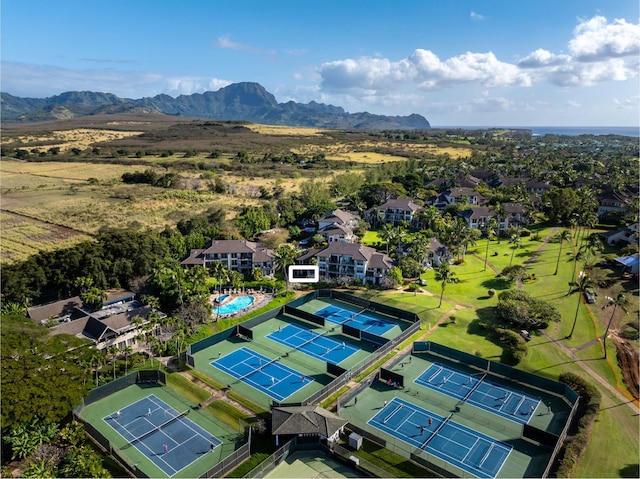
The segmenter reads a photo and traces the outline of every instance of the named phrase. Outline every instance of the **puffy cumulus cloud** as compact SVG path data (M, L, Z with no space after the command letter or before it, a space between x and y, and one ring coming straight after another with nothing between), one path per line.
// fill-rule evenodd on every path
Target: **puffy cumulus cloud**
M522 72L517 66L499 61L493 53L467 53L442 61L433 52L417 48L411 56L396 62L383 58L364 57L357 60L349 59L325 63L318 69L322 79L322 87L328 89L356 89L373 90L395 88L402 85L411 84L423 90L435 90L458 84L471 83L487 87L510 86L529 86L531 82L527 74Z
M571 60L570 55L557 55L543 49L538 49L518 62L518 67L523 68L530 68L553 67L561 66L569 64Z
M529 72L534 81L547 81L558 86L569 87L588 86L607 81L625 81L637 77L640 64L640 25L629 24L624 20L615 20L609 24L606 18L598 16L579 24L574 31L574 37L569 43L570 54L555 54L543 49L536 50L519 61L517 66Z
M640 24L632 24L623 19L615 19L612 23L608 23L607 19L600 15L579 24L574 31L574 37L569 43L569 49L577 61L597 61L614 57L633 56L640 54Z
M195 93L202 93L208 91L216 91L232 83L232 82L215 78L182 77L165 78L166 87L163 92L170 95L189 95Z

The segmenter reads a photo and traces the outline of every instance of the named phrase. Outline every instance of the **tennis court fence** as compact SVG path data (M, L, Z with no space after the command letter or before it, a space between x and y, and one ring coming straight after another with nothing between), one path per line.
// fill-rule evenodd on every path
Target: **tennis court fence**
M400 344L410 337L420 329L420 322L416 322L400 334L400 335L381 346L373 353L348 371L345 372L301 403L301 405L310 405L317 404L321 401L335 392L350 381L354 377L358 376L385 355L391 351Z
M82 399L82 405L76 406L75 410L79 413L84 407L113 394L134 384L145 383L150 383L166 385L166 374L157 368L152 370L142 370L134 372L109 382L90 391L88 395Z
M390 316L395 319L400 319L412 323L421 321L417 314L390 306L368 300L364 298L339 291L331 290L318 290L317 293L319 298L331 298L351 304L367 310L372 309L376 312Z

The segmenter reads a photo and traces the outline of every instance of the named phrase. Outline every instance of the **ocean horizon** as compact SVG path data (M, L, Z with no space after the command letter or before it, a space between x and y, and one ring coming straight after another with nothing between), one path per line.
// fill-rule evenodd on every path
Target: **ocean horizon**
M640 126L636 127L610 126L432 126L433 129L461 129L478 130L499 129L503 128L507 129L530 130L534 136L543 136L548 134L573 136L586 135L617 135L635 137L640 137Z

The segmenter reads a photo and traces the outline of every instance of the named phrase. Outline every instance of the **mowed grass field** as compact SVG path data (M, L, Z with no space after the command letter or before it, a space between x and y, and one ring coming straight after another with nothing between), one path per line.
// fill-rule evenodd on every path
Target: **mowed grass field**
M568 292L574 268L578 274L583 267L583 262L576 263L573 259L574 248L565 243L560 260L558 274L554 274L560 246L556 241L544 242L559 230L552 228L539 229L539 239L524 238L520 248L515 251L513 263L525 265L529 274L535 274L535 280L521 284L522 289L535 297L550 303L560 311L562 318L560 323L551 323L546 330L534 335L527 345L528 355L518 368L556 380L561 373L570 372L580 375L591 382L602 394L601 408L593 428L587 452L577 468L575 477L636 477L640 450L640 425L636 411L627 404L635 402L622 379L622 374L616 358L616 350L612 340L607 341L608 358L604 359L603 341L594 340L602 336L611 317L612 309L603 307L606 303L605 296L615 297L619 292L624 292L629 300L628 314L618 308L610 330L613 334L628 322L638 317L639 301L638 284L630 288L619 281L608 289L596 287L598 296L595 304L587 305L577 292ZM371 299L416 312L433 331L427 339L493 360L501 360L502 347L489 339L483 323L493 316L492 308L498 303L497 294L509 288L496 277L496 272L508 265L511 259L512 245L505 241L490 241L487 269L484 265L487 241L482 239L466 253L465 262L451 267L459 282L446 285L442 306L438 308L441 286L435 279L435 271L429 271L422 276L428 283L419 293L395 291L372 295ZM587 270L595 278L618 274L614 271L594 267ZM621 401L609 388L615 389L628 399ZM576 327L571 340L567 337L576 318ZM491 298L487 293L488 289L496 289L497 295ZM597 263L597 258L589 262Z

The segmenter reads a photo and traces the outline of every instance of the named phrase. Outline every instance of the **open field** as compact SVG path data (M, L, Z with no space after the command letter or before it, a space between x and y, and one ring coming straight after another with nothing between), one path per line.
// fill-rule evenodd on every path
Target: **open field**
M0 261L9 263L25 259L32 255L42 251L48 251L71 246L83 241L91 240L90 236L68 228L49 224L41 221L6 212L0 210L0 222L2 226L2 237L0 255Z
M128 137L141 135L143 132L129 131L118 131L102 129L95 129L82 128L78 129L53 131L49 134L45 135L32 135L18 136L13 138L19 148L34 148L41 144L41 149L58 148L63 152L78 148L82 150L90 147L95 144L117 140Z

